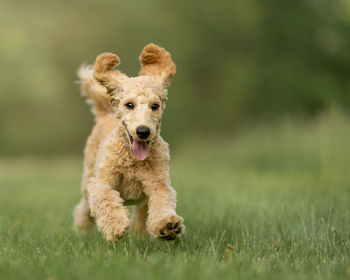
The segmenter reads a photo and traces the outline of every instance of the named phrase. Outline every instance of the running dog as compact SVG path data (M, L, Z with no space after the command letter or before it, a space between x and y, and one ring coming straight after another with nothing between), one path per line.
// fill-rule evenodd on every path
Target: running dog
M82 95L86 96L91 106L96 122L86 144L84 155L84 168L82 182L82 197L80 202L74 209L74 223L76 228L81 230L95 222L98 229L108 241L116 241L122 237L131 225L126 205L134 205L133 225L136 232L148 233L155 238L169 241L177 239L183 234L185 229L182 218L176 214L176 191L170 186L169 171L169 150L168 145L160 136L161 121L167 98L167 87L171 78L176 72L176 68L170 54L164 49L154 44L149 44L142 51L140 55L141 68L138 76L130 78L118 70L112 69L120 63L119 57L111 53L104 53L98 56L93 66L82 66L78 72L80 80Z

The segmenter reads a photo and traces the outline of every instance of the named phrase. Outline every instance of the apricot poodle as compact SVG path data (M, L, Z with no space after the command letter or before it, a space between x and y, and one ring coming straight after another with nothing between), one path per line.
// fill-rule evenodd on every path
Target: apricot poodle
M160 133L161 122L167 96L167 88L170 79L177 71L169 53L164 49L154 44L149 44L142 51L140 56L141 68L139 76L130 78L119 71L112 69L120 63L118 55L110 53L103 53L97 57L94 66L82 66L78 73L80 79L82 94L87 97L96 119L96 123L87 141L84 153L84 168L82 182L82 196L81 200L74 210L74 223L77 229L81 230L95 222L98 229L108 241L116 241L122 237L131 225L126 205L134 205L133 225L137 232L147 232L156 238L164 240L174 240L179 238L184 232L183 218L176 214L176 191L170 186L169 171L169 151L168 144L161 138Z

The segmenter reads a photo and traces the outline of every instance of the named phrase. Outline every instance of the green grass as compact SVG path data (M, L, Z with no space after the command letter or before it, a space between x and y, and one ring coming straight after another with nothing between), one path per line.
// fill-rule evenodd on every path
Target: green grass
M76 236L72 230L72 210L79 198L81 159L72 158L54 159L4 159L0 161L0 279L344 279L350 276L350 149L350 120L342 114L330 114L311 122L284 120L277 124L261 125L226 139L192 139L180 147L172 147L171 171L173 184L178 192L178 213L185 218L186 234L180 242L170 244L146 238L138 239L132 234L128 234L117 244L108 244L95 229L85 236Z

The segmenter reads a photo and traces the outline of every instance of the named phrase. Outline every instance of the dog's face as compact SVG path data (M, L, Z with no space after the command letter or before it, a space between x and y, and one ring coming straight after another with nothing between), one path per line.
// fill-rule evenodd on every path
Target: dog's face
M117 116L122 122L127 133L130 146L135 157L140 160L144 160L147 156L154 137L159 134L160 125L163 112L165 105L165 97L164 90L160 84L152 78L147 76L138 76L140 77L126 79L122 82L123 92L116 96L114 104L116 108Z
M129 78L118 71L111 71L112 68L119 63L119 58L112 54L102 54L96 60L94 77L104 85L111 96L111 100L112 104L116 110L117 117L122 123L128 138L130 148L135 158L142 160L146 159L149 153L154 137L159 134L161 120L167 97L167 93L166 86L168 85L170 77L175 74L175 65L172 61L169 53L163 49L153 44L150 44L144 48L140 56L141 65L140 76L132 78Z

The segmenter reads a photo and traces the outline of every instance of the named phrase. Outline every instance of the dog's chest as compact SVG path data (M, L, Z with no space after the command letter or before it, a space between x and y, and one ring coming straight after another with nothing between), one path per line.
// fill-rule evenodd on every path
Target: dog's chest
M136 180L134 176L128 175L126 175L122 173L118 173L117 175L116 173L116 189L120 194L120 195L125 202L125 204L138 204L142 202L142 201L146 199L146 197L144 193L143 186L141 182Z

